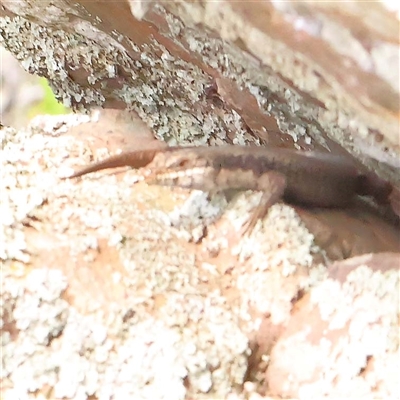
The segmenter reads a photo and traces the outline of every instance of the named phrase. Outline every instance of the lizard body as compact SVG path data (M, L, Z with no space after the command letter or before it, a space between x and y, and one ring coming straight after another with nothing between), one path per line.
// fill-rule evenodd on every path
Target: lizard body
M264 192L261 201L249 223L249 228L253 227L258 218L263 218L269 207L281 198L291 203L322 207L347 207L357 195L371 195L379 202L386 201L392 187L369 173L360 173L352 162L343 157L322 153L297 151L286 149L240 146L221 146L219 147L171 147L162 149L125 152L89 166L73 174L71 178L108 168L127 166L135 168L147 167L150 172L145 177L146 183L167 186L177 186L185 188L202 190L208 192L216 192L232 190L254 190Z

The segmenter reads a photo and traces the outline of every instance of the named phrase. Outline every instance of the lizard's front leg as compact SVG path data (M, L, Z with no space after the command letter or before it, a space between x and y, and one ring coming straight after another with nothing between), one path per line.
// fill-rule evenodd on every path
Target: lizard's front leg
M250 232L254 227L257 221L265 216L270 206L280 200L286 188L286 179L284 174L276 171L268 171L260 175L249 169L244 170L235 168L234 169L224 168L216 169L207 165L203 160L204 164L196 163L192 160L193 166L187 166L171 169L173 170L166 169L155 171L146 177L145 181L150 184L155 184L167 186L174 186L205 191L212 194L234 190L242 191L247 190L262 191L263 193L259 204L254 210L247 224L245 225L243 233Z
M258 204L253 211L249 219L243 228L243 234L251 233L255 226L258 220L262 220L268 212L269 208L281 199L284 193L286 186L286 177L281 173L274 171L270 171L261 175L257 180L257 187L255 190L262 192L262 196Z
M286 179L284 174L276 171L268 171L259 176L251 170L246 171L234 169L221 169L215 178L216 188L222 191L235 190L253 190L263 192L262 196L258 205L254 210L251 216L243 229L243 234L251 232L258 220L264 218L270 207L282 198L286 187Z

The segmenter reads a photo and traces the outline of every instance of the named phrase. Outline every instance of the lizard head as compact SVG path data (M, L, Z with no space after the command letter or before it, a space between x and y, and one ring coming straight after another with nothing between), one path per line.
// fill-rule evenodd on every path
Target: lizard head
M185 149L181 147L180 148L176 147L176 148L171 147L169 151L161 152L157 153L153 160L149 166L151 169L158 170L156 169L175 171L185 171L191 169L195 167L206 167L206 160L197 153L190 148Z
M214 187L214 180L215 170L207 164L207 160L196 152L189 148L185 149L179 148L170 148L172 151L161 152L157 154L153 160L148 166L150 173L146 176L145 181L150 184L154 184L166 186L176 186L184 188L197 189L207 191Z

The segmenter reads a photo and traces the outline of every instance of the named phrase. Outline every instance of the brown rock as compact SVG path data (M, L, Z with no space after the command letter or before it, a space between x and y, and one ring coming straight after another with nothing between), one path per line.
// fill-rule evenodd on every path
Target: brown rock
M299 302L297 311L293 315L285 331L279 339L271 354L271 360L266 376L268 387L271 393L284 397L294 397L302 399L329 397L346 398L368 397L379 398L395 398L398 393L398 384L394 374L398 367L399 348L398 327L399 310L398 306L400 254L387 253L365 255L334 264L328 269L330 278L315 287Z

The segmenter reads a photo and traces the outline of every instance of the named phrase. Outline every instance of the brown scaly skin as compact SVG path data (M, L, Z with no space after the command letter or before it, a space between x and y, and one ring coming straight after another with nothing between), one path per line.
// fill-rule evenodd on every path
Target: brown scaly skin
M137 168L147 167L150 172L145 179L148 183L166 186L175 186L212 192L231 190L256 190L264 193L261 201L249 223L249 230L253 227L258 218L262 218L270 206L282 198L291 203L320 207L346 207L359 195L367 195L372 197L380 204L389 202L389 196L392 190L391 185L372 174L359 172L352 162L341 156L312 152L304 152L286 149L239 146L222 146L220 147L172 147L161 149L125 152L86 167L69 177L73 178L104 169L126 166Z
M132 151L126 152L116 155L110 157L106 159L89 165L83 168L67 178L69 179L79 177L86 174L98 171L105 169L121 167L128 166L137 169L147 166L153 159L156 154L159 150L153 149L155 150Z

